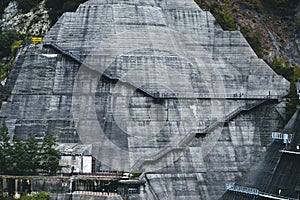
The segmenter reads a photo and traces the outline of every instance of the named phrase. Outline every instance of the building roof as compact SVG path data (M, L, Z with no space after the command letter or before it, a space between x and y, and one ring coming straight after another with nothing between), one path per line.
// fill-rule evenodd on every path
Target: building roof
M122 184L127 185L125 184L130 185L141 185L145 184L145 181L141 180L120 180L119 183Z
M91 150L92 146L90 145L83 145L75 143L60 143L57 148L60 152L61 154L66 155L84 155L86 156L91 155Z

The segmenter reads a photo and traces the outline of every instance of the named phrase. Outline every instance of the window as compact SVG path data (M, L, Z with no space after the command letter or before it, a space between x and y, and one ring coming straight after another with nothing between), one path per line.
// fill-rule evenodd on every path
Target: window
M138 187L131 187L129 188L128 189L128 193L131 194L137 194L138 192Z

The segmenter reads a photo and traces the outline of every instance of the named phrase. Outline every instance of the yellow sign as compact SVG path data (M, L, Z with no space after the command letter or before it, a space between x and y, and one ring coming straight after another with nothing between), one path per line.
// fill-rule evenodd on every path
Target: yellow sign
M32 37L31 41L32 39L32 44L37 44L42 42L43 38L41 37Z

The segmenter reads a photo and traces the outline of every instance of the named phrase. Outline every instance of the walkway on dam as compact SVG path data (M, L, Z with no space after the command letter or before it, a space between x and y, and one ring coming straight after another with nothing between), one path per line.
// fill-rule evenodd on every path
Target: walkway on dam
M274 95L269 93L269 95L252 95L240 93L228 94L227 93L221 94L218 93L214 94L207 93L199 94L193 94L190 96L183 95L175 92L164 92L154 91L152 90L148 87L142 86L138 86L133 82L129 80L123 80L119 77L115 75L104 73L106 72L101 72L103 76L111 80L119 81L125 83L126 83L138 89L144 93L154 98L159 99L224 99L247 100L254 100L271 99L276 100L281 99L281 95ZM93 67L91 67L86 63L82 61L76 56L70 52L64 49L58 45L54 43L46 43L48 42L42 44L46 47L50 47L53 49L70 58L79 64L88 67L89 69L93 69Z
M259 189L265 192L260 192L258 189L256 194L251 194L247 192L247 188L239 191L235 188L230 189L223 195L222 200L233 200L237 199L241 200L254 199L271 199L290 200L294 200L299 199L300 195L300 180L299 176L300 172L300 150L296 147L300 145L300 124L298 123L300 119L300 116L298 112L295 125L290 131L293 135L293 139L291 144L285 148L284 144L275 142L270 146L267 152L266 159L263 163L261 170L254 186L256 188L261 188Z
M240 186L230 185L226 188L228 192L220 199L225 200L233 200L237 199L241 200L254 199L265 199L284 200L297 200L296 198L288 197L282 195L277 194L273 194L259 191L258 189Z
M274 95L248 95L240 93L241 94L198 94L198 96L189 97L185 96L181 96L177 94L173 93L168 93L168 94L151 91L147 88L143 87L138 87L132 82L125 81L124 83L130 84L132 86L139 89L144 93L154 98L159 99L223 99L246 100L259 100L258 102L240 107L225 116L224 120L214 122L207 127L203 129L197 128L192 130L188 133L182 138L180 140L177 145L167 146L163 148L158 152L156 154L139 159L136 163L132 166L131 171L140 170L142 166L148 163L152 163L157 161L168 154L172 152L177 151L181 152L193 139L197 135L204 135L218 127L219 125L229 121L236 117L240 113L244 111L248 111L260 105L269 100L276 100L280 99L280 96ZM42 45L50 47L64 55L70 58L79 64L87 67L93 69L81 61L78 57L54 43L45 43ZM103 75L110 80L121 81L118 77L111 75L105 74L103 71Z
M257 102L256 103L243 106L236 109L227 115L225 116L224 120L214 122L207 127L203 129L193 129L188 133L187 133L185 137L181 138L177 145L171 146L166 146L160 150L160 151L155 154L141 158L132 166L130 171L142 171L142 167L148 163L149 164L157 162L162 158L167 155L173 152L182 152L192 141L197 135L204 135L212 131L221 125L222 125L226 122L228 122L234 118L242 112L247 111L249 111L267 102L268 100L269 99L265 99Z
M274 195L266 194L256 195L252 195L245 193L236 192L232 191L228 191L219 199L222 200L296 200L298 199L286 197Z

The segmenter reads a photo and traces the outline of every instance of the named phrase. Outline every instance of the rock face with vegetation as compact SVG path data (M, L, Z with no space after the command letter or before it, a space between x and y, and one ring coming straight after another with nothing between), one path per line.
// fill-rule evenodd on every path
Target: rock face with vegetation
M49 30L50 26L50 22L48 12L45 7L44 2L34 1L28 1L30 2L22 1L11 1L5 9L2 15L2 21L0 25L3 30L15 30L22 34L30 36L43 36Z
M281 57L293 64L300 65L299 55L300 33L300 5L299 1L289 0L266 0L262 1L258 0L240 0L242 1L235 0L231 1L227 0L195 0L202 8L211 10L213 14L226 30L232 30L240 29L243 34L259 56L269 61L276 57Z
M37 137L43 137L48 133L54 134L59 142L91 144L93 154L101 163L100 169L120 170L145 172L143 178L147 181L146 196L150 199L218 199L225 191L225 184L237 182L260 160L271 142L271 132L282 128L283 123L280 99L288 94L290 85L288 81L274 72L263 60L259 59L246 40L239 31L224 31L210 12L201 9L191 0L138 0L91 0L80 5L76 12L68 12L63 15L46 35L43 44L24 47L19 53L7 81L6 86L11 95L2 105L0 116L6 123L11 137L17 139L28 140L31 133ZM291 75L284 70L289 64L279 59L272 64L287 78L294 78L294 68L290 66Z

